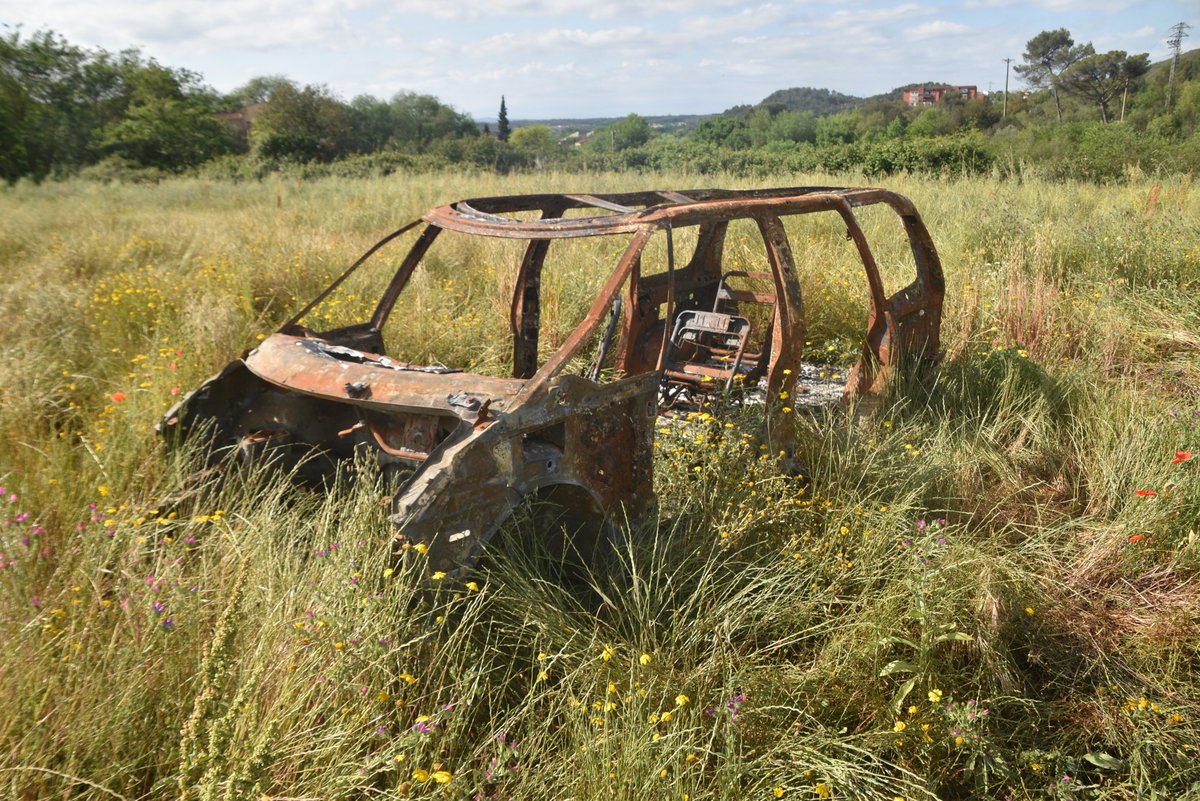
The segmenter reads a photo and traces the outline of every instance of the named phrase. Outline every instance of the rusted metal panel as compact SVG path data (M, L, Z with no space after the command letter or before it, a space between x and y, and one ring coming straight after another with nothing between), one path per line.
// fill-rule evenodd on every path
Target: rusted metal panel
M765 382L767 442L785 452L790 448L794 417L782 411L802 365L806 318L796 261L783 220L791 215L838 214L862 263L871 306L861 357L845 389L847 400L878 391L892 371L937 357L944 281L932 239L910 201L885 189L797 187L763 190L699 189L607 194L533 195L465 200L439 207L383 239L291 320L172 408L158 428L164 434L208 430L216 449L295 469L301 479L320 486L346 461L366 455L376 458L391 487L397 541L428 545L431 569L452 574L471 569L500 524L524 499L545 494L572 506L574 514L638 521L654 514L653 443L656 419L664 405L698 409L738 383ZM527 241L508 306L513 378L503 378L408 362L385 353L384 326L414 273L443 232ZM549 240L593 236L621 237L627 245L586 313L559 348L539 362L543 272L553 254ZM369 320L333 332L306 329L303 318L376 251L424 221L425 227L387 283ZM853 210L876 203L890 207L901 219L917 266L912 283L886 297L872 251ZM750 273L723 263L728 225L738 219L756 225L768 269ZM749 323L739 310L757 304L767 319L760 353L747 353ZM643 253L655 236L666 236L667 271L643 276ZM701 363L696 345L704 331L722 321L737 341L727 354L718 335ZM682 320L699 321L695 341L670 354L670 331ZM586 378L563 372L599 339L596 361ZM693 253L676 254L676 232L696 226ZM729 280L753 278L769 288L731 289Z

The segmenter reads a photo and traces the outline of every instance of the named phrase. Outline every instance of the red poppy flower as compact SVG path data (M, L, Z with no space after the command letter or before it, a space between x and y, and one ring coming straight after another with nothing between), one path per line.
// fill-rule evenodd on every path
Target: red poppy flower
M1140 535L1133 535L1128 538L1129 543L1135 544L1142 541L1145 537L1139 534Z
M1192 457L1191 453L1187 451L1177 451L1174 458L1170 464L1177 465L1187 461L1190 461Z
M115 403L120 403L124 401L126 397L125 393L121 392L117 392L111 396L111 400Z
M1135 493L1136 496L1141 497L1157 497L1158 493L1154 491L1150 490L1137 490Z

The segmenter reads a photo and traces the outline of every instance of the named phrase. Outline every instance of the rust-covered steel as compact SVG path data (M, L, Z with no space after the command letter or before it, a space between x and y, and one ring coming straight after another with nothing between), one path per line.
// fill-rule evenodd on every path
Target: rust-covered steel
M553 194L471 199L439 207L382 240L292 320L185 398L162 421L159 432L179 438L202 426L221 445L247 458L267 453L308 481L320 485L343 463L365 453L376 459L392 484L393 520L399 541L427 545L432 570L455 574L471 568L498 527L526 497L548 497L578 518L642 520L655 509L652 448L657 416L668 409L697 409L715 394L762 382L773 448L788 449L792 417L780 414L780 394L794 392L805 340L804 307L795 254L784 223L790 216L823 213L839 216L862 264L871 305L861 352L844 390L847 401L875 392L902 365L937 358L944 287L942 272L931 238L910 200L884 189L804 187L742 191L708 189L597 195ZM442 232L526 241L510 300L512 377L483 376L445 367L414 364L385 353L383 328L413 274ZM627 244L586 314L561 345L539 361L542 271L557 239L618 236ZM380 248L423 223L424 227L386 286L370 319L349 327L320 333L303 326L304 316ZM879 204L892 208L904 228L917 270L910 284L888 296L855 208ZM759 233L764 259L756 272L723 265L726 232L738 220L750 221ZM643 275L643 253L653 237L666 235L667 269ZM565 372L565 367L599 341L597 363L586 377ZM694 227L694 252L675 254L676 233ZM751 348L749 310L755 308L761 330Z

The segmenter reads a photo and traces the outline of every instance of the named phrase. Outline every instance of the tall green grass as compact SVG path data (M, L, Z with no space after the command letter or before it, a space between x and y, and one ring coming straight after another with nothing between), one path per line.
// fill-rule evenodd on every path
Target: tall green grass
M430 175L361 180L24 185L0 191L0 508L0 790L6 798L820 798L1185 798L1200 791L1200 599L1200 478L1177 451L1200 451L1199 199L1187 179L1132 180L1120 186L897 177L886 185L913 198L931 230L947 271L946 355L936 375L895 385L868 415L802 414L799 479L759 446L753 409L662 428L655 449L661 520L629 534L585 593L550 582L519 546L522 517L474 581L428 591L424 557L413 549L393 562L381 484L368 466L347 473L327 496L296 490L280 477L248 473L171 504L191 468L158 450L151 426L175 399L284 320L376 239L435 205L462 197L528 192L688 188L688 175ZM401 342L427 356L492 370L501 362L482 339L503 327L503 300L516 266L509 254L481 249L471 273L436 267L420 278ZM812 353L832 371L844 370L863 329L861 280L851 252L800 222L789 228L802 267ZM581 249L544 288L562 327L588 302L609 261ZM902 276L905 258L887 219L865 219L886 275ZM844 176L780 176L759 185L851 182ZM745 179L708 179L706 185L747 186ZM367 302L365 285L339 311Z

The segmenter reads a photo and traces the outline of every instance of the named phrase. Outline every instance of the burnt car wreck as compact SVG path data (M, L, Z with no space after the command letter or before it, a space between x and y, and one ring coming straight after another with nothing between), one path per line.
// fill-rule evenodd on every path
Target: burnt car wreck
M500 524L529 496L548 497L582 517L639 520L654 512L653 439L659 414L694 410L741 387L763 387L772 449L788 449L793 418L780 413L779 399L795 392L807 332L799 270L819 266L798 260L788 225L809 215L825 215L860 263L869 300L860 356L844 387L847 403L881 388L891 372L937 356L944 281L932 240L910 200L882 189L805 187L749 191L699 190L593 195L548 194L466 200L435 208L371 248L312 303L169 411L158 430L174 442L200 429L213 436L214 452L232 449L246 459L265 454L313 483L364 453L377 460L393 494L393 520L399 541L427 545L431 569L453 574L471 568ZM512 351L503 375L486 375L387 352L384 330L435 241L448 235L516 241L511 294L502 300ZM565 243L596 238L617 243L615 265L597 267L608 275L580 319L554 344L546 334L545 270ZM321 332L305 325L307 315L389 244L405 235L413 241L384 279L369 319ZM903 232L907 263L916 268L911 282L889 295L856 211L865 207L889 210ZM734 227L755 254L750 265L729 256Z

